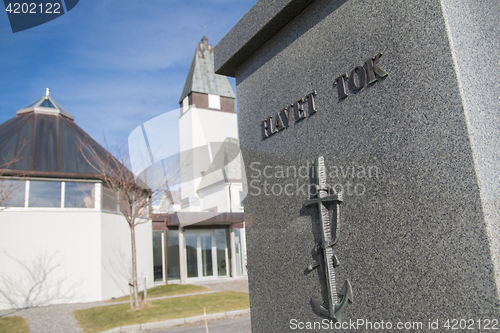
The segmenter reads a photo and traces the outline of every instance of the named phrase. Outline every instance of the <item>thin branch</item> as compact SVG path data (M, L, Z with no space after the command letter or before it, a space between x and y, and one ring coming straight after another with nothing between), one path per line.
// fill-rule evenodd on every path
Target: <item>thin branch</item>
M20 183L16 185L14 184L15 180L24 178L24 174L18 174L14 176L14 170L19 169L16 165L17 163L22 161L27 157L23 155L26 145L27 147L27 141L23 139L19 143L14 154L9 153L6 159L0 156L0 211L11 206L16 206L24 202L24 197L22 198L22 202L13 202L17 193L19 192Z

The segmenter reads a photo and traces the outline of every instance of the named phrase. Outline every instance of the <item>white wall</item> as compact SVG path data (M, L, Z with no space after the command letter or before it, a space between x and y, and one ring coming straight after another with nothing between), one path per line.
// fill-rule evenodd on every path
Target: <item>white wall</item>
M216 207L218 212L224 212L229 211L228 201L229 203L228 194L229 196L228 190L226 184L221 182L221 183L208 187L203 189L198 192L199 195L202 199L203 205L203 209L206 210L211 208Z
M46 273L45 281L41 283L40 292L34 299L38 305L57 303L88 302L101 299L101 277L100 256L101 247L100 226L100 212L92 210L78 210L74 211L57 209L31 209L18 211L7 210L0 212L0 289L16 299L20 305L26 297L20 294L35 285L36 281L43 278L42 272ZM0 296L0 308L11 308L6 302L5 297Z
M2 294L14 299L18 306L24 306L27 291L46 275L37 295L33 297L36 305L97 301L128 294L128 280L131 276L131 240L129 227L123 216L94 210L80 209L8 209L0 212L0 309L13 308ZM153 287L152 232L152 223L150 220L136 228L139 287L143 290L143 281L146 276L149 287Z
M119 297L129 294L129 281L132 277L131 235L129 226L124 217L118 214L106 213L102 213L102 226L101 224L102 235L101 239L102 245L102 299L109 299L113 297ZM149 221L136 227L137 263L139 290L143 290L144 286L144 278L146 277L149 287L154 286L153 275L152 242L152 223L150 219Z
M192 107L179 118L179 127L182 175L181 198L184 199L188 197L198 198L197 190L202 179L200 171L206 171L213 159L217 151L211 151L210 142L224 142L227 137L238 138L237 125L237 114L233 113L210 110ZM197 150L192 155L184 153L205 145L207 145L208 153L206 157ZM200 206L191 206L183 211L199 211L204 209ZM204 202L203 207L208 207Z
M230 203L231 201L232 212L236 213L244 211L240 204L240 191L243 191L243 187L241 182L237 182L231 183L231 186L223 182L210 186L199 191L198 192L203 204L201 209L206 210L217 206L217 212L230 212ZM231 191L231 199L229 196L229 191Z
M148 288L154 287L154 275L153 252L152 220L148 220L148 222L140 225L136 227L136 241L137 247L138 269L139 289L140 291L144 290L144 278L146 278Z
M101 213L102 222L101 227L102 238L101 236L102 258L101 264L102 270L102 280L101 297L104 299L109 299L113 297L120 297L129 293L129 288L128 283L131 276L131 243L130 230L124 217L118 214L108 213Z

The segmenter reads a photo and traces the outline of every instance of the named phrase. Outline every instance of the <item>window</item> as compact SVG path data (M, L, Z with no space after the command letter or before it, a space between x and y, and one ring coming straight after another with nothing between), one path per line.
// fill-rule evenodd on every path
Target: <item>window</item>
M29 190L28 207L53 208L95 208L95 183L73 182L45 181L39 180L29 180Z
M215 235L215 239L217 255L217 272L218 276L229 276L229 271L228 267L229 263L228 251L227 242L227 229L215 229L214 231Z
M164 231L159 231L155 230L153 233L153 256L154 278L154 282L161 282L165 281L164 266L165 260L165 256Z
M189 98L187 95L183 100L181 105L182 105L181 115L187 111L189 107Z
M65 182L65 199L64 208L94 208L95 196L95 184L84 183L74 182Z
M30 181L29 190L29 207L61 207L61 187L62 183L54 181L40 181Z
M243 191L239 191L240 203L240 207L244 207L244 200Z
M39 105L42 107L55 108L54 106L49 99L45 99L45 101Z
M171 280L180 279L180 274L179 251L179 230L172 230L168 229L167 232L167 271L168 279Z
M210 94L208 95L209 103L209 108L214 109L220 110L220 96L218 95L214 95Z
M0 207L24 207L25 203L25 193L26 183L24 180L6 179L0 179Z
M242 250L243 246L242 241L242 234L241 229L237 228L235 228L235 237L236 257L237 275L242 275L244 274L243 267L243 255Z
M18 207L41 208L78 208L91 209L95 208L96 190L96 182L61 181L37 179L31 178L30 180L12 179L0 179L0 207Z
M102 209L114 212L118 212L119 211L118 206L116 195L112 190L107 187L103 186L102 205Z

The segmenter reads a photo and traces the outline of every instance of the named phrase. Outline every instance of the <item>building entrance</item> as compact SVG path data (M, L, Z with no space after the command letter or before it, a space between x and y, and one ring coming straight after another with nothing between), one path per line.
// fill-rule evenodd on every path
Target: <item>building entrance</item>
M185 231L185 253L187 273L187 278L197 278L220 277L228 276L229 271L227 270L228 262L227 229L216 229L214 230L193 230Z

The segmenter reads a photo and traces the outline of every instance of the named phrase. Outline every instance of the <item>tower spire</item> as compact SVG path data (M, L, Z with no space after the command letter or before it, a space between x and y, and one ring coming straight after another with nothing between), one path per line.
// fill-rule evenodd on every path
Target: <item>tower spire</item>
M204 24L203 24L199 26L203 28L203 36L207 35L206 34L206 30L208 27Z
M202 38L202 40L201 40L204 45L206 51L207 49L208 51L208 37L205 36L205 34Z

